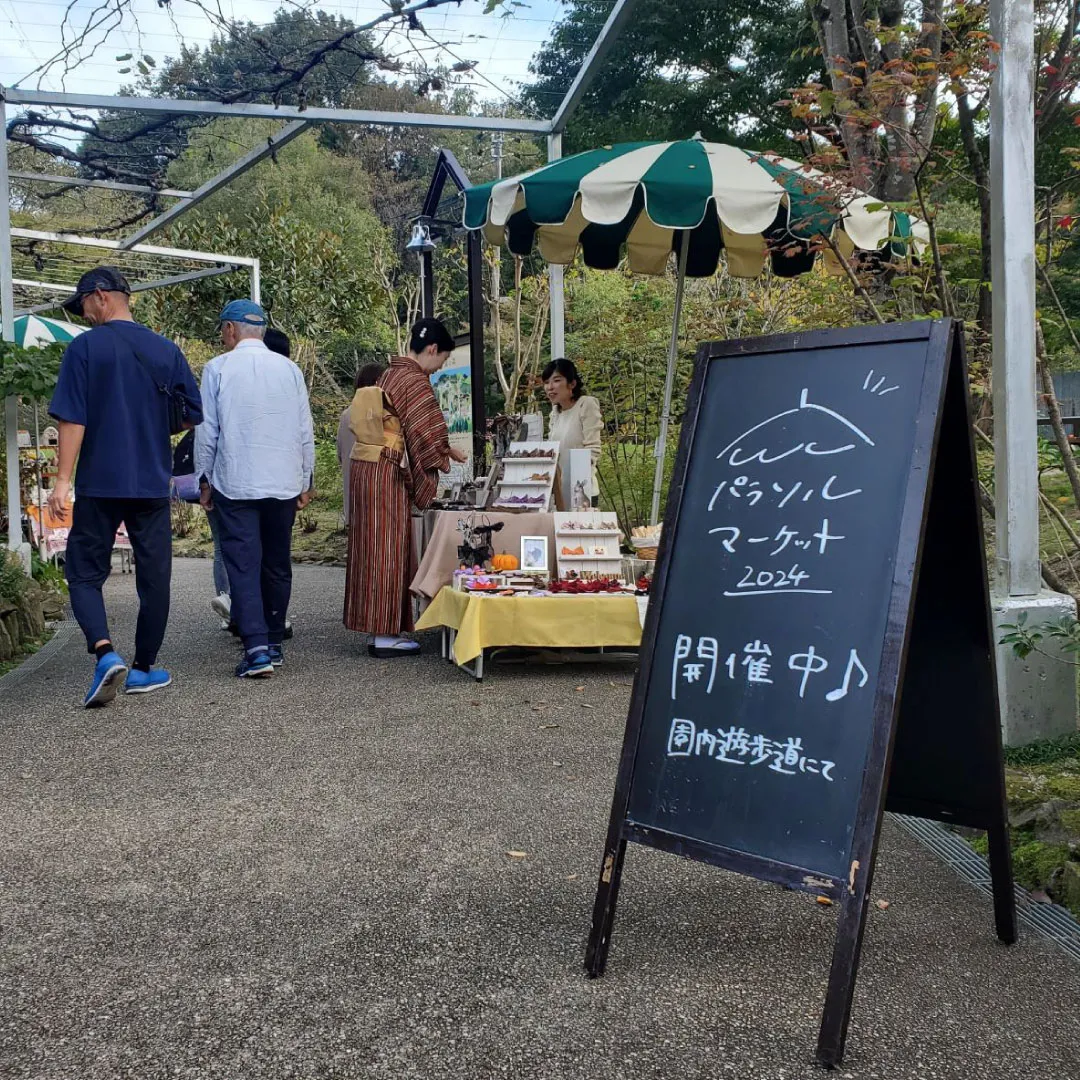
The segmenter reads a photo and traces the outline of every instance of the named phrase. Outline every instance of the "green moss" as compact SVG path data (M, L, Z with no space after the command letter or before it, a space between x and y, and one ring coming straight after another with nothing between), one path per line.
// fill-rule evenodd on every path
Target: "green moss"
M977 853L984 857L988 857L989 851L988 837L984 834L979 836L968 839L969 846Z
M1070 855L1068 848L1060 845L1054 845L1032 840L1013 846L1013 866L1016 883L1029 890L1048 886L1057 872L1069 861Z
M1080 804L1080 773L1063 771L1046 776L1045 792L1047 798L1069 801L1074 801Z
M1059 816L1062 827L1069 833L1080 840L1080 808L1074 809L1061 810Z
M1037 806L1046 800L1047 781L1045 777L1037 775L1032 772L1023 772L1013 769L1005 769L1006 798L1009 808L1014 812L1028 809Z

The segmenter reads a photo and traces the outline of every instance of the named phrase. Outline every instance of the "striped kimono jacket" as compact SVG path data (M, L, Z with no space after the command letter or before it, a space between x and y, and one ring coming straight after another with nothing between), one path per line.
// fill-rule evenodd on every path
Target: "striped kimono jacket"
M350 476L350 525L344 623L350 630L372 634L393 635L413 629L412 608L408 587L416 571L410 505L424 510L436 496L439 472L448 469L449 434L428 376L408 357L395 357L378 382L399 420L406 451L407 468L402 468L402 454L384 446L377 461L352 460Z

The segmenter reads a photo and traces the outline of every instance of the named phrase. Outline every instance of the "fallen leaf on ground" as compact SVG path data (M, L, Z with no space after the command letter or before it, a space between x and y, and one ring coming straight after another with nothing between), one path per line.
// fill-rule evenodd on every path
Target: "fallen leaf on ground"
M577 686L574 688L575 692L583 692L585 689L585 685L580 685L582 686Z
M560 725L556 724L544 724L540 726L540 730L551 730L558 729Z
M1035 903L1048 905L1053 904L1053 901L1049 895L1042 889L1035 889L1030 894L1030 899Z
M823 896L817 896L816 901L819 905L826 906L832 906L833 902L830 898Z
M555 767L563 767L563 763L560 761L553 761L552 764Z
M595 706L591 704L586 703L582 703L581 707L587 709L591 709L595 708Z
M470 706L476 707L480 706L481 702L474 700L470 702Z
M539 705L534 705L536 706L532 706L533 711L543 712L543 706Z
M890 906L890 901L883 899L878 899L876 903L877 908L882 911L886 911Z
M516 859L523 859L527 857L527 853L523 851L509 850L505 852L508 857Z
M575 880L579 877L576 873L568 876L567 879L568 881Z

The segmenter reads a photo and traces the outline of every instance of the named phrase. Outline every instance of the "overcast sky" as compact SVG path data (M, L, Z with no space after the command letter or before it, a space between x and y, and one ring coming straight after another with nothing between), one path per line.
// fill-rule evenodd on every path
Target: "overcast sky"
M114 18L90 34L79 61L66 75L57 67L43 78L33 72L61 49L64 16L70 5L68 35L69 41L85 28L93 13L114 0L23 0L0 0L0 83L52 90L67 89L103 94L115 93L132 76L118 73L126 64L115 59L123 53L148 54L158 60L178 54L181 44L206 45L214 28L190 0L172 0L171 6L159 8L157 0L130 0L120 26ZM423 14L422 21L432 35L451 50L442 60L452 64L457 58L479 62L474 87L483 98L508 100L516 95L516 84L526 76L528 61L548 35L561 7L557 0L533 0L509 18L484 14L485 0L468 0ZM228 17L266 24L278 8L301 6L318 8L361 24L387 9L382 0L217 0ZM395 52L406 48L404 37L396 36Z

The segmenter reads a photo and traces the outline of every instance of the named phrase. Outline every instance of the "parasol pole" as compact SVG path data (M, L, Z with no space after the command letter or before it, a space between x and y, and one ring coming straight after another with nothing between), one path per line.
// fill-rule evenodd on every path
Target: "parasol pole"
M650 525L658 523L660 512L660 502L665 466L667 438L670 420L672 397L683 302L689 242L689 233L682 229L677 235L682 239L679 254L675 302L664 389L664 400L655 452L656 461L650 518Z

